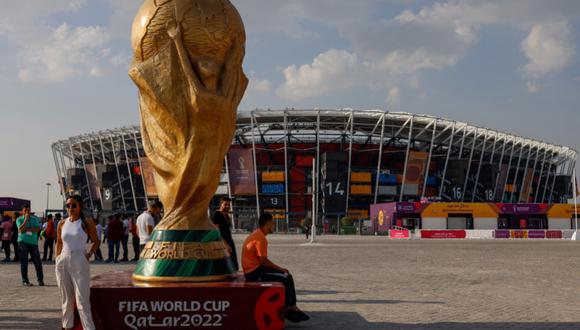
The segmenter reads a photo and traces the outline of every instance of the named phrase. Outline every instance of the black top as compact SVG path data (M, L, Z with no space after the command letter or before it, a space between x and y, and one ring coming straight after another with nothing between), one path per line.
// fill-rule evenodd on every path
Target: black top
M16 221L15 220L12 224L12 233L11 238L13 242L17 242L18 236L18 227L16 223Z
M230 227L231 229L231 223L229 215L223 213L217 210L213 215L212 219L214 224L218 225L220 233L223 239L230 247L232 251L236 251L234 242L232 237Z

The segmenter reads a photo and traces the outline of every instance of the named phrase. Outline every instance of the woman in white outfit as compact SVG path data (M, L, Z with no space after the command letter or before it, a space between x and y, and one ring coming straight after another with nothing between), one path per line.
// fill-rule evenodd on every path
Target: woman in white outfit
M92 317L90 302L90 279L89 258L97 249L99 245L95 223L91 220L85 218L82 212L82 199L79 195L68 198L66 205L69 215L67 219L59 222L57 230L56 259L56 280L61 293L62 309L62 326L66 329L72 329L74 325L74 311L75 301L84 330L94 330L95 326ZM87 237L92 241L89 251L87 253Z

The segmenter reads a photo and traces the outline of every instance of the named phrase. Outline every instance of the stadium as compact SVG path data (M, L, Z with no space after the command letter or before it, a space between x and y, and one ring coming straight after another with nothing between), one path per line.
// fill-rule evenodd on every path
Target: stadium
M238 112L236 130L230 151L224 160L221 182L211 207L215 207L220 196L233 197L233 216L236 228L251 228L260 212L267 211L275 215L278 231L296 230L303 219L312 217L313 204L317 221L336 221L345 216L368 220L370 205L378 203L436 201L471 203L567 203L573 196L572 175L578 152L571 148L452 120L423 115L375 110L303 110L287 109L243 111ZM155 176L143 150L139 126L133 126L80 135L53 143L52 149L62 194L78 192L94 212L139 212L145 208L148 200L156 199Z

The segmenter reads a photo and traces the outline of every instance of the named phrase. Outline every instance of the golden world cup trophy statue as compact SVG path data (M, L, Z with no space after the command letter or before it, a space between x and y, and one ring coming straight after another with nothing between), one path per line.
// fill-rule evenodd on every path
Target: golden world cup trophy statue
M245 30L239 14L229 0L145 0L134 20L131 39L134 58L129 74L139 89L142 137L144 149L154 169L159 197L164 205L164 217L154 230L141 255L133 276L135 282L174 281L193 282L221 280L235 276L230 256L219 233L208 218L208 205L218 186L224 157L231 144L235 129L237 108L245 91L248 81L242 69L242 63L245 52Z

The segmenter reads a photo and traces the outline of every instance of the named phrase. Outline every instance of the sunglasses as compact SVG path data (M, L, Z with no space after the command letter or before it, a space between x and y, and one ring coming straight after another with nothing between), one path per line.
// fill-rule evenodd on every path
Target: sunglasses
M69 209L73 209L77 208L78 205L75 203L69 203L71 204L66 204L66 208Z

